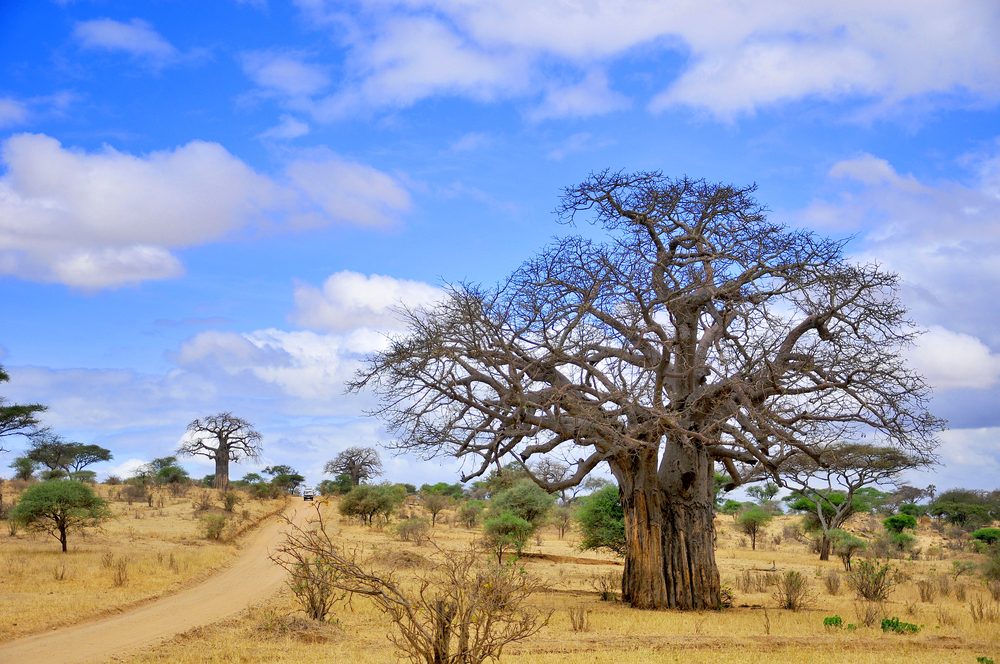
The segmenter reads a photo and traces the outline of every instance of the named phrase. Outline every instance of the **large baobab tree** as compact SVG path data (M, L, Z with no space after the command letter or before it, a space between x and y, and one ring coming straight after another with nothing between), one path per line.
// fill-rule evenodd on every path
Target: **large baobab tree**
M229 484L229 464L244 458L258 459L261 449L261 434L256 431L250 423L227 412L193 420L188 426L185 437L178 449L178 454L190 456L196 455L208 457L215 461L215 489L226 490Z
M860 443L835 443L818 449L809 455L800 455L787 461L779 470L779 481L795 492L790 496L793 509L809 512L820 529L819 550L821 560L829 560L832 530L839 528L858 510L858 499L863 488L894 487L905 471L921 467L931 462L932 458L926 453L911 453L892 447Z
M905 364L899 352L914 336L896 293L897 277L874 266L853 264L843 257L843 244L769 222L750 188L663 177L660 173L626 174L603 172L566 191L559 211L567 221L588 215L609 234L605 243L577 236L558 240L495 287L456 285L439 305L407 312L409 331L372 356L351 385L353 389L373 388L380 398L379 413L396 435L395 447L427 454L449 453L472 461L466 481L511 456L531 471L531 460L549 455L574 460L572 472L557 482L533 479L551 492L577 484L601 463L607 463L618 483L627 528L622 597L634 607L698 609L718 607L720 582L713 549L713 464L722 463L735 485L832 442L869 434L899 448L924 453L933 448L940 422L926 411L927 387Z
M349 477L352 486L358 486L361 482L375 478L382 473L382 462L376 449L369 447L350 447L337 455L334 459L327 462L324 467L324 473L335 475L345 475Z

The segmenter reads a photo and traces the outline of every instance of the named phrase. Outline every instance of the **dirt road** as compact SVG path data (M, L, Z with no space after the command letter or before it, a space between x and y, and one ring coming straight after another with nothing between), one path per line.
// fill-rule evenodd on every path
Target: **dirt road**
M250 605L263 600L279 589L284 580L285 572L269 560L268 552L279 540L281 534L287 526L283 521L275 519L250 536L236 560L228 567L195 586L119 614L23 638L0 645L0 663L32 664L36 663L65 664L105 662L113 656L122 656L195 627L209 624L233 616ZM312 511L311 506L294 503L286 513L296 524L304 523Z

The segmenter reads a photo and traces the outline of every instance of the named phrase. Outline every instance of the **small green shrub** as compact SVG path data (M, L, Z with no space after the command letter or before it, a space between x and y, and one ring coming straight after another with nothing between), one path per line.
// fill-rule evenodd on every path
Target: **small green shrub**
M977 664L995 664L993 659L989 657L985 656L980 656L976 658Z
M841 629L844 624L842 618L838 615L824 617L823 622L824 627L828 629Z
M897 616L892 618L884 618L881 622L881 628L883 632L891 632L901 634L914 634L919 632L920 628L918 625L900 621Z
M862 560L853 566L852 572L848 575L848 584L856 593L858 598L870 602L885 602L893 588L899 583L899 573L888 563L880 563L874 560Z
M205 537L210 540L218 541L222 539L223 532L227 523L227 519L224 515L216 514L212 514L202 517L202 526Z
M906 514L896 514L884 519L883 524L888 531L895 533L901 533L905 529L915 529L917 525L917 520L912 515Z
M970 536L974 539L985 542L988 544L992 544L1000 542L1000 528L986 527L974 531Z

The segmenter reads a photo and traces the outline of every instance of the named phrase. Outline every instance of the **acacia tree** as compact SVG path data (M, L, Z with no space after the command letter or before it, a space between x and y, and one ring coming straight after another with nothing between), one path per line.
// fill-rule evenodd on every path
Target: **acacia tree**
M227 490L229 483L229 464L245 458L257 459L261 451L261 436L248 421L236 417L229 412L222 412L208 417L196 419L188 425L185 439L178 448L178 455L195 456L203 456L213 459L216 467L213 484L216 489Z
M440 304L406 312L409 332L372 357L350 386L356 391L370 386L381 398L377 413L396 434L395 447L427 454L446 453L475 460L466 481L511 456L530 470L529 458L554 454L573 461L573 472L558 483L532 478L550 492L580 483L599 463L607 463L619 486L627 530L622 598L634 607L700 609L718 607L720 585L713 547L713 469L718 460L736 485L763 470L774 474L784 463L833 440L875 432L897 446L922 452L932 448L940 422L926 411L927 387L899 355L914 335L896 295L897 277L871 265L856 265L843 259L843 244L768 222L750 187L740 188L646 173L630 175L603 172L566 191L559 212L568 222L587 213L609 233L606 243L575 236L558 240L494 288L455 284Z
M357 486L363 481L373 479L382 473L382 463L377 451L370 447L351 447L341 452L332 460L327 462L324 467L324 473L336 476L344 474L350 477L352 486Z
M819 551L821 560L829 560L831 545L831 531L838 529L858 510L858 499L865 489L894 484L904 472L928 464L931 460L927 455L911 453L891 447L867 444L835 443L815 451L814 455L802 455L786 462L780 470L780 480L783 485L794 490L792 508L801 511L808 511L815 519L820 531Z
M28 436L40 432L38 414L47 410L46 406L38 404L23 404L11 403L4 397L0 396L0 442L4 437L18 435ZM4 369L0 366L0 383L9 381L9 376ZM0 444L0 452L8 451Z
M45 431L32 435L32 444L25 456L29 459L47 467L51 476L65 476L73 479L88 466L98 462L109 461L114 457L109 450L98 445L66 441L59 436Z

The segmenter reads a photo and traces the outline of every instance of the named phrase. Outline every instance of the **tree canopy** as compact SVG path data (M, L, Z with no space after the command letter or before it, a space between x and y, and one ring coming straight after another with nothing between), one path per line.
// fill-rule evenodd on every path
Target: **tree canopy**
M46 410L46 406L39 404L20 404L9 402L6 397L0 396L0 452L8 451L2 445L4 437L19 435L24 436L30 436L40 431L40 422L38 415ZM0 383L6 382L10 380L9 374L0 365Z
M363 482L371 480L379 476L382 471L382 463L377 450L371 447L350 447L337 455L334 459L327 462L324 467L324 473L336 476L343 474L350 478L352 486L357 486Z
M26 489L10 513L10 518L29 527L39 529L50 534L60 541L63 553L67 551L67 534L72 529L95 525L112 516L105 501L94 493L93 489L81 482L74 481L50 480L32 486Z
M248 421L235 416L229 412L223 412L203 418L194 419L187 427L186 434L178 449L178 455L209 457L215 461L216 469L213 480L215 488L223 490L227 489L229 484L229 464L245 458L257 459L260 455L262 437Z

